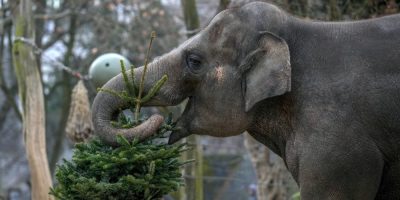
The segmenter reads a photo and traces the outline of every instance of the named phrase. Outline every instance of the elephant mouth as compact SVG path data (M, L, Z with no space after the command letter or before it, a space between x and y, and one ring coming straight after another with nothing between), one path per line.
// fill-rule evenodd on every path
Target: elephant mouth
M175 131L171 133L169 137L168 144L172 144L178 141L183 138L188 136L192 134L189 127L191 119L191 113L193 113L193 109L195 101L195 98L191 96L190 96L182 114L181 115L176 121L178 130Z
M171 104L167 103L166 102L166 101L161 99L157 97L153 97L149 102L145 102L147 103L143 106L157 106L162 107L167 106L171 106Z

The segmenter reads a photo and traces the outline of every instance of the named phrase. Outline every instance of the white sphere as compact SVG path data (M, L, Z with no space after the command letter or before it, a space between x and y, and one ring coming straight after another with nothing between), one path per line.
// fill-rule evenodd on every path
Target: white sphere
M90 67L89 72L89 76L92 82L96 88L102 87L106 82L112 78L120 73L121 73L121 67L120 63L121 59L124 62L126 69L130 69L131 65L128 59L123 56L119 54L113 53L108 53L100 56L93 61Z

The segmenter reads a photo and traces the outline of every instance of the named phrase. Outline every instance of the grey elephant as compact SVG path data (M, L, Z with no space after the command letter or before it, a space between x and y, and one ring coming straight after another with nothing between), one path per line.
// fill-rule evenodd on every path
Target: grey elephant
M173 106L188 98L187 106L178 122L181 130L170 134L169 142L173 143L190 134L203 134L220 137L237 135L247 131L255 138L283 158L288 169L301 188L301 199L361 199L400 199L400 14L368 20L349 22L316 22L303 20L290 15L271 4L256 2L221 12L201 31L175 49L150 63L145 86L145 92L166 73L169 79L153 99L146 106ZM162 117L154 115L142 126L125 130L113 128L109 122L126 103L108 93L99 93L93 102L93 120L96 131L103 140L113 143L116 134L120 133L132 137L144 138L147 131L152 131L162 123ZM124 89L123 77L118 74L103 87L119 91ZM139 77L143 71L143 67L135 69L135 74Z

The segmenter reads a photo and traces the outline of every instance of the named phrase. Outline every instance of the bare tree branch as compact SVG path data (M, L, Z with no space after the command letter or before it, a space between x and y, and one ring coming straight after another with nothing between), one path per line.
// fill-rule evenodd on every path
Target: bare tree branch
M22 115L14 99L13 95L12 95L10 90L4 84L4 79L2 78L1 80L0 87L4 94L5 94L7 101L11 106L14 110L19 120L22 121Z
M10 109L11 108L8 101L6 101L2 106L0 109L0 113L3 113L0 116L0 127L3 127L5 120Z
M47 97L50 97L54 95L54 94L57 90L58 88L62 86L63 83L64 85L64 82L62 81L58 81L53 85L48 87L50 87L50 88L48 93L44 95Z
M20 111L14 99L14 96L10 90L6 85L6 83L3 71L4 71L3 67L3 63L0 63L0 89L2 90L6 97L8 104L11 105L15 112L19 120L22 121L22 116ZM5 34L1 34L0 41L0 61L3 61L4 44L4 40ZM11 29L11 27L7 27L10 29ZM11 35L8 36L11 37Z
M0 25L4 27L5 27L12 24L12 21L11 17L5 17L7 18L0 19Z
M33 17L36 19L49 20L54 20L66 17L71 15L72 14L71 10L67 10L61 13L51 14L37 14Z
M55 43L61 39L61 38L68 32L64 30L62 31L54 31L49 40L49 41L42 45L42 49L45 50L50 47Z

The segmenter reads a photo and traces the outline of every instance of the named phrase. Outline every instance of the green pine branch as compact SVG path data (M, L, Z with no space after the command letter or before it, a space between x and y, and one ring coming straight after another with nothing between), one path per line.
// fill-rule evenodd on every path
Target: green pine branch
M142 100L143 87L144 87L145 76L147 71L148 64L150 51L152 46L153 41L156 36L155 32L153 31L152 31L150 39L150 42L147 51L145 59L144 69L143 70L139 87L139 91L135 108L135 116L134 114L135 121L137 121L139 117L141 105L143 103Z
M149 91L144 97L142 97L144 88L144 83L149 61L149 56L153 41L156 36L154 30L151 34L150 42L147 51L143 70L138 90L135 87L134 71L134 67L131 68L130 72L130 79L129 79L125 65L122 59L120 62L123 79L125 85L125 89L121 92L117 92L112 90L101 88L97 90L100 92L105 92L111 95L113 95L129 103L129 107L134 111L134 124L136 125L140 123L140 119L139 118L140 114L141 106L142 105L152 99L161 88L168 79L167 75L163 75L161 79L156 82L156 83ZM138 91L138 93L135 92Z
M156 199L160 198L165 194L175 191L184 184L180 171L181 166L185 165L187 161L183 162L179 160L180 152L185 149L185 145L168 145L156 144L150 140L140 142L137 140L130 142L121 136L116 139L121 146L113 148L96 139L88 143L80 143L76 145L73 157L71 161L64 160L63 164L58 166L55 175L58 181L58 185L49 192L59 199L128 199Z

